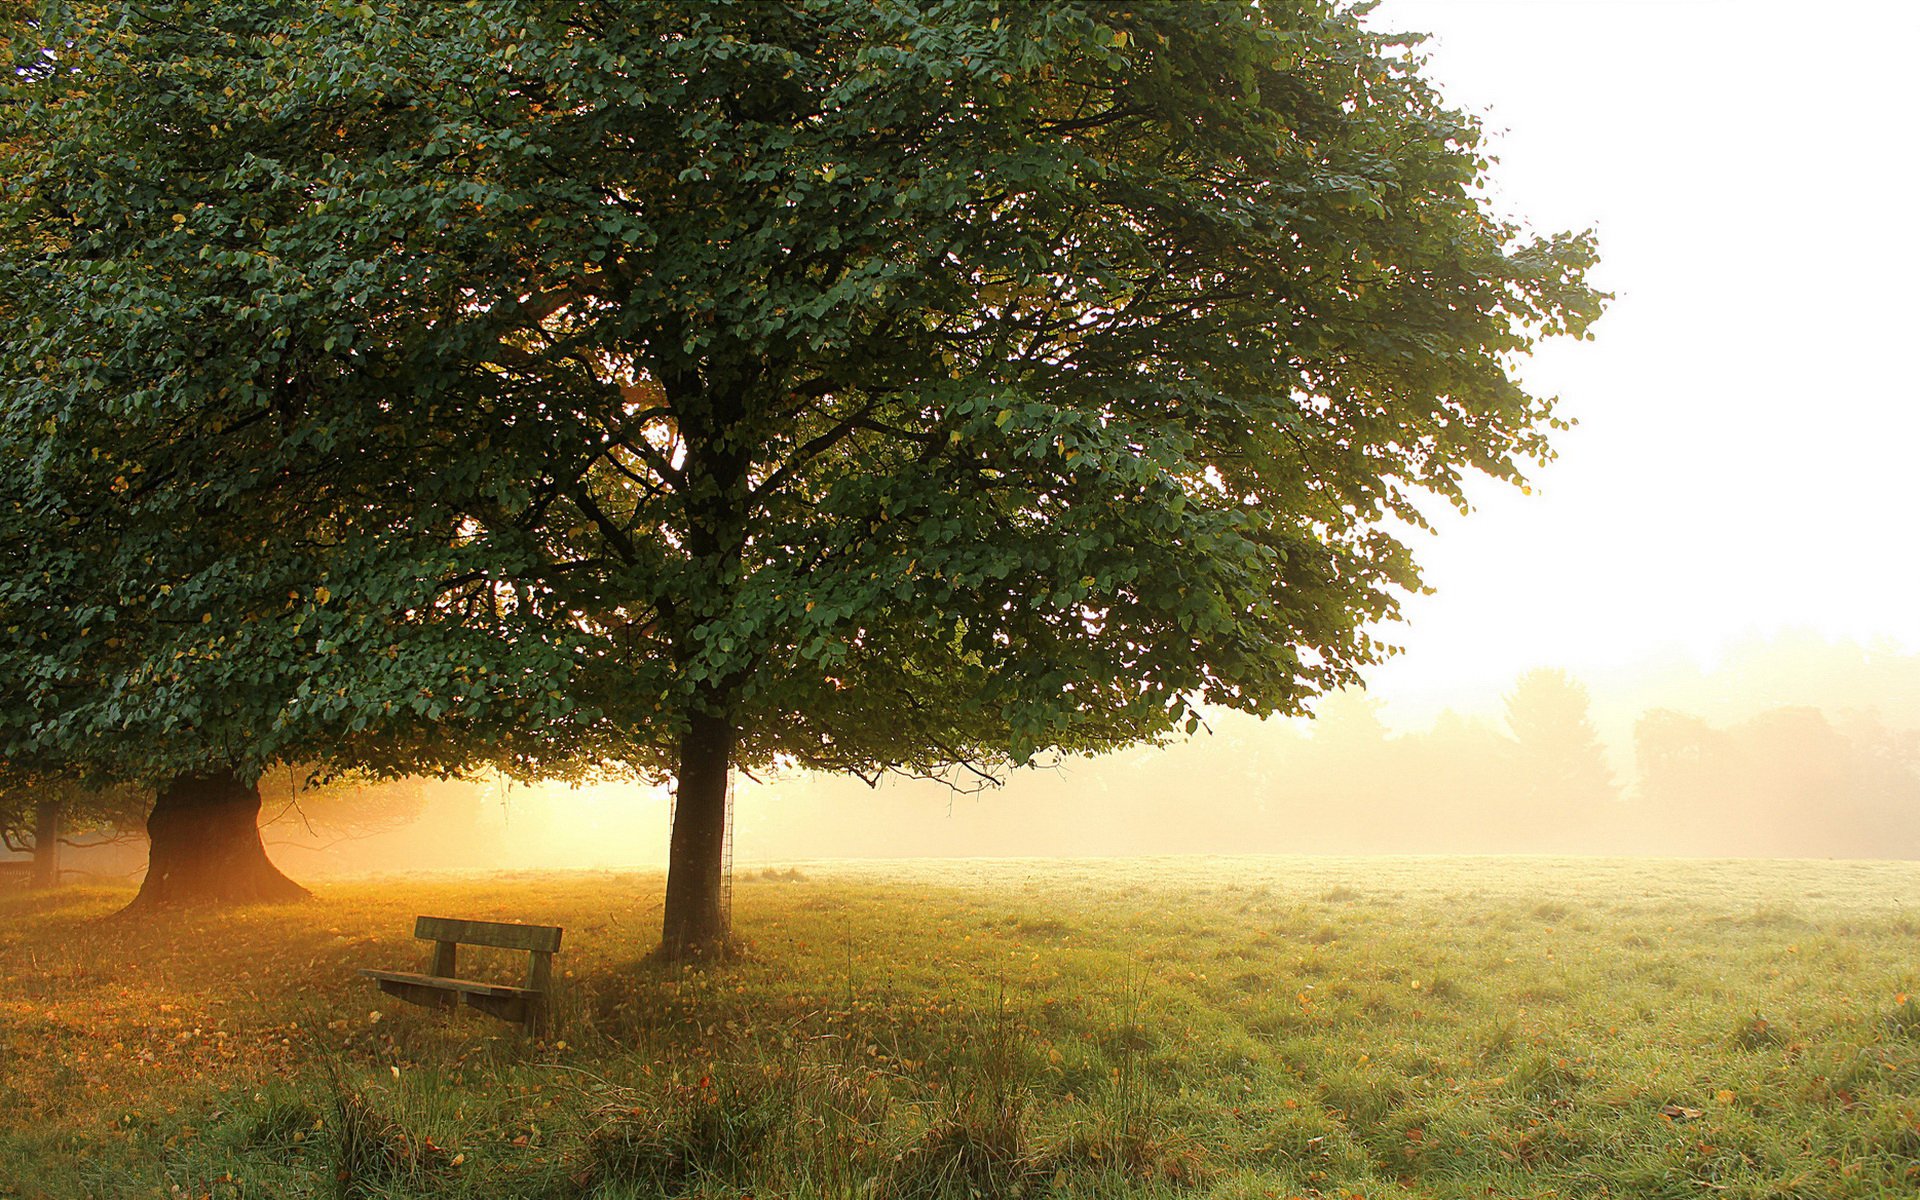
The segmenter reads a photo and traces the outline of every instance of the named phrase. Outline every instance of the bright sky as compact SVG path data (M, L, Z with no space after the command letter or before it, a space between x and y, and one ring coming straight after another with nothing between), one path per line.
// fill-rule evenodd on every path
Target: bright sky
M1920 323L1920 234L1912 199L1915 104L1907 58L1920 43L1920 2L1858 0L1824 9L1760 0L1385 0L1372 25L1431 32L1429 77L1496 131L1494 189L1500 206L1543 229L1598 228L1604 288L1618 296L1591 343L1550 345L1523 372L1579 421L1530 497L1492 486L1480 489L1480 511L1418 548L1436 595L1416 599L1398 636L1409 652L1375 672L1370 687L1399 717L1419 719L1439 704L1495 695L1531 665L1604 672L1673 648L1708 657L1736 637L1797 627L1920 648L1920 538L1915 534L1920 402L1911 355Z

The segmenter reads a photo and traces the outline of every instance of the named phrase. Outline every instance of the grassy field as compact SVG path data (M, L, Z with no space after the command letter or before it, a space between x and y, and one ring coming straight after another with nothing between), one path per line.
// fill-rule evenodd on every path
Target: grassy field
M324 884L312 904L192 917L166 927L103 920L126 895L98 889L0 896L0 1197L646 1197L1191 1196L1236 1197L1914 1197L1920 1179L1920 864L1273 858L812 866L740 880L735 904L744 957L706 970L646 966L658 923L659 877L597 874ZM378 995L352 968L419 963L410 918L423 912L565 925L555 1027L544 1041L478 1015L412 1008Z

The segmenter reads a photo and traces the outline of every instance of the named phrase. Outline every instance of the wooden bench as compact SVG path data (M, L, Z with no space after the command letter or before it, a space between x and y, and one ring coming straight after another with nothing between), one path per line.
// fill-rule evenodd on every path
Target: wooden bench
M551 958L559 949L563 929L554 927L422 916L416 919L414 937L435 942L425 974L364 968L357 973L376 982L380 990L410 1003L450 1009L460 1002L494 1017L521 1024L531 1034L545 1029L551 986ZM526 951L530 957L525 984L516 986L462 979L456 976L457 948L461 945L483 946Z

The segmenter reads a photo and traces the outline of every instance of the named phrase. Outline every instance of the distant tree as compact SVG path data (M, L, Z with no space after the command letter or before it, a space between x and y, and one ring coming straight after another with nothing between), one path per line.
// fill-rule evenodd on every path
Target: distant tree
M1518 766L1532 805L1563 817L1592 816L1596 807L1617 798L1617 787L1604 750L1591 721L1589 695L1585 687L1563 670L1544 668L1524 672L1504 701L1505 722L1518 748Z
M1406 849L1422 852L1537 852L1551 847L1543 842L1541 814L1531 786L1515 768L1516 744L1491 720L1447 710L1437 716L1431 728L1399 739L1404 755L1400 784L1403 794L1414 801L1405 819L1414 837Z
M1312 736L1314 741L1337 752L1358 759L1381 753L1389 739L1389 732L1381 716L1381 701L1356 687L1332 692L1319 699L1313 706Z
M1646 715L1636 728L1640 804L1653 848L1699 854L1798 855L1904 858L1920 856L1920 770L1911 737L1895 736L1873 722L1860 722L1852 732L1838 727L1821 710L1802 706L1774 708L1726 729L1687 715L1658 711Z
M1380 525L1431 494L1461 505L1467 471L1516 480L1558 422L1509 372L1540 335L1581 332L1598 311L1588 237L1530 238L1486 211L1477 123L1438 100L1404 42L1368 31L1348 3L872 3L427 5L183 0L166 12L111 4L23 43L58 47L59 71L18 76L0 102L15 151L0 217L0 401L13 478L5 485L7 643L0 668L23 697L2 720L13 753L111 758L120 771L172 775L155 818L215 789L240 797L267 763L297 757L395 770L496 760L527 774L595 760L678 781L663 941L675 953L718 939L724 794L733 764L794 763L842 772L994 772L1044 750L1095 751L1198 725L1197 704L1286 713L1378 658L1370 630L1418 580L1409 549Z
M90 787L71 779L35 777L0 771L0 844L13 853L32 853L31 885L37 888L58 886L62 876L62 847L73 837L114 832L137 827L147 798L136 789L123 786Z
M1657 709L1643 714L1634 726L1635 804L1638 818L1649 834L1651 847L1667 851L1709 852L1714 830L1737 827L1737 799L1727 793L1734 784L1725 774L1728 737L1701 719L1671 710Z
M1846 852L1882 858L1920 859L1920 729L1890 727L1872 713L1849 713L1835 721L1835 726L1848 743L1853 761L1854 794L1859 797L1858 842L1864 847Z
M0 843L9 853L31 853L30 887L41 888L56 886L59 881L60 840L66 803L59 791L51 787L28 788L14 787L0 791Z

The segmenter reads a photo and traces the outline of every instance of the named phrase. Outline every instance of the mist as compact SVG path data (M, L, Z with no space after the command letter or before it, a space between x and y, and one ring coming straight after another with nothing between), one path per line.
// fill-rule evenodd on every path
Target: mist
M735 781L734 863L737 874L826 859L1259 853L1673 855L1707 857L1920 858L1920 654L1804 633L1746 641L1707 663L1674 654L1590 678L1545 665L1519 675L1499 696L1460 696L1458 705L1411 717L1391 698L1349 691L1322 698L1312 719L1266 720L1219 712L1192 738L1013 772L1002 787L909 780L863 781L795 772ZM621 782L588 784L415 780L310 789L292 772L264 782L263 834L273 856L297 876L553 869L659 870L665 863L671 810L668 789ZM70 857L70 865L102 875L138 872L144 848L136 840Z

